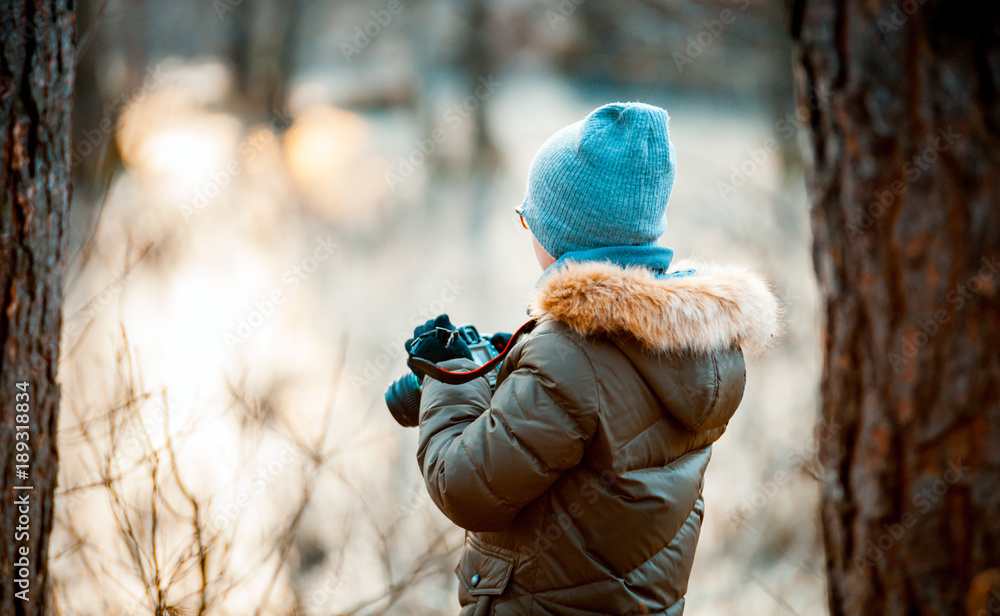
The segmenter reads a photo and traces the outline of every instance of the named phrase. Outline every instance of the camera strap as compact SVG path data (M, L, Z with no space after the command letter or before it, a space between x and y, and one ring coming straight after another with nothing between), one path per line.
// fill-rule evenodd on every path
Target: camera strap
M409 355L409 360L414 367L426 376L447 384L455 385L467 383L475 379L486 375L501 363L519 338L533 329L537 323L536 319L531 319L518 328L512 335L504 349L497 355L475 370L458 372L442 369L435 364L419 357Z

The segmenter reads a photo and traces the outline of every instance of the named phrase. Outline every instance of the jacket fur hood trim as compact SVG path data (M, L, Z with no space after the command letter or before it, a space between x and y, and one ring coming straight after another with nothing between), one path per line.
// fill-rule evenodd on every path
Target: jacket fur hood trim
M706 352L738 343L746 355L759 357L769 349L780 334L782 310L768 283L760 276L741 266L686 260L673 264L676 270L694 269L696 273L683 277L656 278L648 269L640 267L623 267L605 262L571 262L555 271L549 272L540 282L529 312L536 318L548 316L564 322L580 334L630 334L653 350Z

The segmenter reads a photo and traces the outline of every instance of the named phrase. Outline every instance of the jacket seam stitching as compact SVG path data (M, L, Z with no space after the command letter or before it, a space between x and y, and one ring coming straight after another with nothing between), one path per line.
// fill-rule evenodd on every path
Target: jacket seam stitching
M680 534L696 512L697 504L699 499L704 499L700 493L694 501L687 515L676 532L664 546L659 549L648 558L629 570L622 573L623 578L633 573L647 564L661 553L677 543ZM702 513L702 523L704 519Z
M531 446L514 432L508 423L503 421L498 420L502 425L506 434L517 444L535 459L546 472L551 473L554 469L544 462L543 458L537 450ZM521 404L516 395L511 395L512 399L519 409L524 413L525 407ZM564 408L560 407L564 412Z
M721 384L721 376L718 363L717 353L713 351L710 355L712 360L714 374L713 383L713 396L711 401L705 414L695 427L696 430L701 428L712 414L720 396Z
M661 422L667 421L667 418L661 416L656 418L655 420L641 429L630 439L618 447L619 452L623 450L644 435L651 429ZM631 469L634 470L645 470L643 469ZM625 469L624 472L630 469Z
M597 402L596 408L597 420L600 421L600 414L602 397L600 393L600 389L597 382L597 374L591 358L586 349L570 336L568 336L557 331L550 331L548 332L539 332L539 337L543 335L558 335L566 339L578 349L586 359L591 370L592 378L594 385L594 398ZM573 422L578 427L581 425L572 411L572 407L566 405L556 397L550 395L549 397ZM595 430L587 434L583 431L578 430L577 434L584 436L586 440L584 450L592 443L593 437L597 430L595 425ZM581 412L584 409L576 409Z
M603 396L601 394L597 379L597 374L591 357L587 350L576 340L572 336L562 335L566 339L582 352L583 356L586 358L592 374L594 385L594 392L597 403L597 420L600 420L601 405ZM592 440L593 434L588 434L587 438L588 442ZM557 400L557 404L561 405Z
M492 555L505 560L510 559L511 563L516 558L516 554L512 551L486 542L474 534L472 534L469 539L472 544L485 553Z
M593 380L597 415L595 421L599 422L601 417L602 397L597 380L596 370L589 354L585 348L571 336L561 334L566 339L578 349L586 359L590 367ZM541 558L541 554L535 554L536 561L533 574L531 596L528 616L533 616L536 601L537 583L537 576ZM597 430L595 425L595 430L588 435L581 461L586 454L586 450L593 441L593 437ZM545 514L549 506L548 500L546 500L538 523L545 519ZM547 334L560 334L560 332L539 332L538 337ZM553 398L557 405L565 411L565 407L557 399Z
M541 559L542 552L538 551L535 555L535 564L532 575L531 586L531 602L529 605L529 609L528 616L532 616L534 612L534 608L536 600L537 586L537 577ZM540 527L542 522L545 518L545 515L548 508L548 500L543 505L541 514L535 523Z
M477 478L489 494L493 496L500 505L516 513L521 509L516 507L505 499L501 497L490 489L490 485L482 474L482 470L473 460L465 443L464 438L460 435L458 439L461 445L462 451L469 463L475 470L475 474Z
M483 475L483 469L473 461L463 438L462 441L462 449L466 457L474 468L478 479L487 490L501 505L513 511L515 515L523 509L524 505L518 506L497 494L490 488L490 484ZM550 473L554 470L549 468L542 460L538 453L515 434L507 423L498 417L494 416L496 421L501 425L504 432L510 439L537 461L543 469ZM516 404L523 410L523 408L518 400L514 396L513 398Z

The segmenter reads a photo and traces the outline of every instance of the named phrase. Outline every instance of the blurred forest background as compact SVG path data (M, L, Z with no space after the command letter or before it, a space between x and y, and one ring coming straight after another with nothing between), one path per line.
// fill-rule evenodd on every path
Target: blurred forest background
M747 397L716 450L706 483L706 519L688 595L687 614L826 614L825 583L819 534L816 448L838 426L815 427L819 362L817 303L804 182L797 144L805 110L794 107L788 19L784 2L737 0L674 3L666 0L592 1L377 0L328 3L309 0L82 0L78 12L78 59L73 126L74 188L61 361L60 478L50 564L56 603L61 614L452 614L458 610L453 570L463 538L426 497L415 461L415 433L396 426L383 406L384 388L405 370L401 345L417 323L444 312L487 333L520 326L538 272L529 238L515 217L532 155L549 135L607 101L640 100L668 108L679 167L663 241L680 255L751 264L773 281L787 308L786 336L776 353L749 366Z

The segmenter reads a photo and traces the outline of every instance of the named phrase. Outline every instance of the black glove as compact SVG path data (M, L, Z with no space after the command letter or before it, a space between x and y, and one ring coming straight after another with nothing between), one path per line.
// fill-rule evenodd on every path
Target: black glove
M495 333L489 340L499 354L501 353L507 346L512 336L510 333Z
M473 359L472 353L468 346L457 333L447 314L442 314L432 320L428 320L425 324L415 328L413 337L405 342L404 347L408 354L422 358L435 364L452 359L461 358ZM416 376L418 381L422 381L423 374L414 368L413 363L407 360L407 365Z

